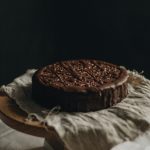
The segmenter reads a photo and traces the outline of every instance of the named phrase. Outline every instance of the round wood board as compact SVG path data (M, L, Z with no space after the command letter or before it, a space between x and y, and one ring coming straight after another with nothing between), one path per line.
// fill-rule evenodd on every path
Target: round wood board
M26 120L27 116L27 114L23 111L16 105L15 101L11 99L4 95L0 95L0 117L3 121L5 123L12 128L22 132L25 133L29 134L34 136L43 137L52 145L58 149L62 150L64 149L66 150L66 148L63 143L60 139L58 135L54 129L55 128L48 128L48 130L38 121L28 121Z
M28 134L37 136L42 137L43 137L47 136L47 132L43 125L39 122L37 121L28 121L26 120L27 114L23 111L16 105L14 101L6 96L0 96L0 116L3 121L9 126L15 129Z

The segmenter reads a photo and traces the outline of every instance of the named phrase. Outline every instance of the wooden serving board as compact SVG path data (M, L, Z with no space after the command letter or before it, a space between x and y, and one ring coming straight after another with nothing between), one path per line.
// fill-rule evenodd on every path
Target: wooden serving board
M59 150L67 150L63 143L60 139L58 135L54 129L55 128L49 128L48 130L38 121L28 121L26 120L27 116L27 114L23 111L16 105L15 101L11 99L4 95L0 95L0 117L3 121L5 123L12 128L22 132L25 133L35 136L42 137L44 137L48 143L54 147L54 149Z

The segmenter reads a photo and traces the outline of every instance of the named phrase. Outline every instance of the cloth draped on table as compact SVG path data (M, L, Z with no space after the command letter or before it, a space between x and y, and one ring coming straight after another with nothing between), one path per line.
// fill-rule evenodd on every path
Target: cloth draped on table
M33 116L37 118L40 122L46 123L49 127L53 127L56 131L69 150L109 150L116 145L125 141L131 141L140 135L148 130L150 125L150 81L143 76L137 73L138 72L129 71L128 87L129 93L127 97L122 101L116 105L107 109L102 110L93 112L83 113L73 113L61 112L57 111L57 107L50 110L45 109L34 102L31 97L32 87L32 76L36 70L35 69L31 69L26 71L26 73L18 77L10 84L1 86L0 91L4 92L11 98L16 101L17 105L24 111L28 113L28 120L32 119Z

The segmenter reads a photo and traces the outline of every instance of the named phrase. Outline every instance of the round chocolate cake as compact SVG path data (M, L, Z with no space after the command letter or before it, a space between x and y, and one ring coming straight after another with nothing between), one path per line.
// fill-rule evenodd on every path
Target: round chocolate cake
M32 78L32 96L35 101L39 104L45 107L50 109L56 106L60 106L62 111L77 112L81 111L82 112L93 111L103 109L111 106L119 102L126 97L128 92L127 89L127 83L128 75L126 70L124 67L120 67L109 63L97 60L72 60L70 61L64 61L55 63L44 67L35 72Z

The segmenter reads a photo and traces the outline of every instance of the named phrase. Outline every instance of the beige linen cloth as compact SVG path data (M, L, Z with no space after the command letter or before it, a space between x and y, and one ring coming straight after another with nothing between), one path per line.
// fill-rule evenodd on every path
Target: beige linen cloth
M38 105L32 100L31 95L31 84L32 84L31 80L33 73L37 70L31 69L21 76L17 78L11 83L5 86L4 84L1 88L1 91L7 92L8 96L15 100L22 110L26 111L29 115L29 119L35 116L42 122L46 122L48 126L54 127L56 131L69 150L109 150L116 145L125 141L131 141L148 130L150 126L150 81L139 74L135 72L128 71L129 75L128 87L129 91L128 97L121 102L114 106L110 108L94 112L82 113L64 113L57 111L57 107L50 110L46 110ZM121 150L120 148L115 150Z

